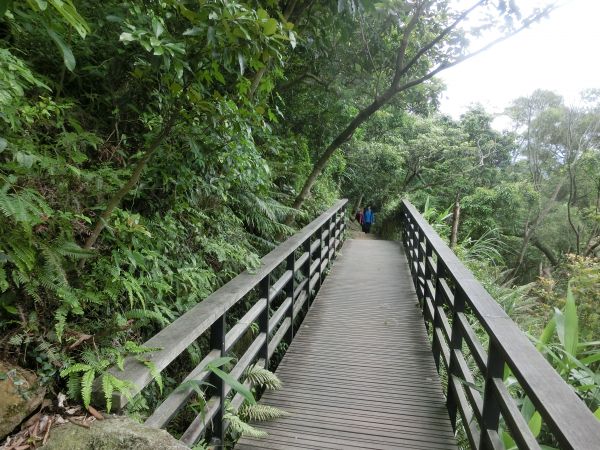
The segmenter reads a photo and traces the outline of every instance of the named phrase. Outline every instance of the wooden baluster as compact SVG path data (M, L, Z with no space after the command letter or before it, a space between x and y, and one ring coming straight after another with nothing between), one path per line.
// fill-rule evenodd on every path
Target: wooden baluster
M454 376L460 376L456 366L458 363L455 356L455 349L462 353L463 337L462 330L459 323L458 314L464 312L465 302L465 295L461 288L456 287L454 295L454 304L453 317L450 340L450 357L448 373L447 403L447 407L452 425L454 430L456 430L457 406L455 398L456 394L453 390L451 379Z
M317 285L317 291L321 287L323 280L323 273L322 266L323 260L324 238L323 234L324 236L325 225L322 225L319 229L320 231L319 236L320 242L320 246L318 251L319 259L318 271L319 275Z
M308 257L302 270L304 275L307 280L305 290L306 288L306 298L305 302L306 306L306 312L308 312L312 299L310 284L311 275L310 272L310 268L312 263L311 246L313 241L312 235L304 242L304 250L308 253Z
M212 445L223 447L224 439L223 418L225 410L225 384L223 380L214 374L210 374L209 383L213 386L209 391L209 397L213 395L219 396L219 401L220 405L218 411L214 417L212 428ZM225 313L214 322L210 329L210 348L219 350L221 358L225 355L226 318Z
M493 340L490 339L488 350L487 370L485 380L485 385L483 399L482 422L480 425L481 435L479 449L491 449L498 448L497 442L492 442L488 434L488 430L497 431L500 419L500 405L495 395L493 386L494 378L503 380L505 360Z
M434 300L434 330L439 329L441 330L441 319L438 313L438 307L442 307L445 301L441 281L445 275L445 268L441 259L437 257L436 268L435 299ZM440 370L440 362L441 344L439 341L437 333L433 332L433 336L432 349L435 363L438 371Z
M265 368L268 369L269 365L269 350L268 350L270 327L269 328L270 296L270 291L271 283L269 274L260 282L260 296L266 299L266 304L265 308L261 313L258 318L259 331L265 334L265 341L259 353L259 359L264 359L265 363Z
M292 252L287 258L286 262L286 266L287 270L291 270L292 275L286 286L285 290L286 298L291 298L291 302L286 312L286 318L290 318L291 323L286 333L285 337L285 341L288 345L292 342L294 334L294 307L295 301L294 297L295 281L295 252Z

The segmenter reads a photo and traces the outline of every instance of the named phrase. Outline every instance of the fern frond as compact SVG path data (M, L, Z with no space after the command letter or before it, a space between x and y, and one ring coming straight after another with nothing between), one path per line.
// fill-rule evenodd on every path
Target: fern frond
M261 404L256 404L252 405L246 404L242 406L239 412L239 417L245 421L267 421L276 419L282 417L288 416L290 414L282 409L275 407L267 405Z
M156 382L159 388L160 393L162 394L163 390L163 381L162 376L160 372L157 368L154 362L146 360L139 359L137 360L141 362L148 367L153 378Z
M92 365L80 363L76 363L62 370L61 369L60 375L61 377L65 377L70 375L76 372L87 372L93 370L93 369Z
M230 413L225 413L222 419L229 421L231 431L236 434L249 437L256 438L265 438L268 434L264 431L256 428L243 421L241 418L234 414Z
M124 315L126 319L148 320L155 320L158 324L162 325L166 325L170 322L164 315L159 312L150 310L140 309L134 309L127 311Z
M68 397L73 400L77 400L80 396L81 386L81 376L77 373L70 373L67 382L67 389Z
M112 381L111 377L114 378L111 374L105 373L102 377L102 388L106 402L106 406L107 412L110 412L112 405L112 395L114 390Z
M93 383L95 376L95 370L89 370L82 375L81 382L81 396L86 409L90 404L91 400L92 389Z
M255 364L247 369L245 375L247 380L251 382L256 385L263 387L270 390L277 390L281 388L282 384L279 378L273 373L257 364Z

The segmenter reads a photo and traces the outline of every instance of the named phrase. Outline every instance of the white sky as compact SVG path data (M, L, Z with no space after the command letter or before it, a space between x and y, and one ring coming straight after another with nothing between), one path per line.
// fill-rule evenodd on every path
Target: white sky
M480 102L490 113L499 114L517 97L528 95L538 88L551 90L565 97L566 103L575 103L581 90L588 88L600 88L600 0L562 0L563 5L551 13L549 17L483 53L440 74L440 78L446 83L447 89L441 100L441 111L457 119L470 104ZM498 117L495 127L503 127L507 122Z

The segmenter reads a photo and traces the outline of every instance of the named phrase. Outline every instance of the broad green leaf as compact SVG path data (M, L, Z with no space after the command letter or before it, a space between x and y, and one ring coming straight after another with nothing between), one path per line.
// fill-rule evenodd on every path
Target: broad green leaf
M227 364L231 363L234 359L230 357L219 357L207 364L207 367L211 366L214 367L220 367Z
M269 36L274 34L277 30L278 23L276 19L272 18L266 20L263 24L263 31L265 35Z
M501 433L502 439L505 449L510 450L517 448L516 444L512 438L507 432L503 431Z
M521 407L521 413L523 416L525 420L529 422L535 413L535 407L529 398L526 397L523 402L522 406Z
M41 11L45 11L47 7L47 1L45 0L35 0L35 2L40 10Z
M119 36L119 40L122 42L129 42L134 41L134 38L132 34L128 32L124 32Z
M17 308L11 305L2 305L5 310L11 314L15 314L14 315L18 314L18 312Z
M78 33L82 37L80 38L85 38L90 31L90 27L85 20L77 11L75 7L70 0L48 0L52 5L63 17Z
M573 356L577 355L578 335L579 329L578 322L577 309L572 291L569 284L567 292L566 304L564 310L564 315L565 319L564 326L564 346L566 351Z
M257 15L259 19L263 20L267 20L269 18L269 14L264 9L260 8L257 11Z
M76 61L74 56L69 46L65 44L61 37L54 31L47 27L47 33L56 44L62 52L63 58L64 63L68 70L72 72L76 65Z
M2 153L6 148L8 144L7 140L3 138L0 137L0 153Z
M536 347L540 352L545 345L549 343L556 330L556 320L554 316L548 323L544 329L541 335L538 343Z
M210 364L207 367L216 375L220 378L233 389L238 392L251 404L256 404L256 401L250 390L242 384L229 374Z
M581 359L580 362L585 365L588 366L592 363L599 361L600 361L600 353L596 353L596 354L591 355Z
M541 430L542 420L541 415L536 411L531 418L528 423L528 425L533 435L537 438Z
M195 27L185 30L183 33L184 36L195 36L200 34L204 31L200 28L198 27Z
M25 153L21 152L17 152L15 155L15 159L20 166L27 168L31 168L36 159L36 157L32 155Z
M164 31L164 28L161 22L155 17L153 17L152 22L152 27L155 37L158 38L161 36Z
M4 15L8 8L10 3L11 3L11 0L0 0L0 17L4 16Z
M600 419L600 407L599 408L598 407L594 413L594 415L599 421Z

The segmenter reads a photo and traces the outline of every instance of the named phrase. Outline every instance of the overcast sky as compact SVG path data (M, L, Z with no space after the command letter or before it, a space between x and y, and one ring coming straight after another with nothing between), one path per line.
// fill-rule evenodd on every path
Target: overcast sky
M448 86L441 100L441 111L457 119L471 103L480 102L489 112L500 113L515 98L529 94L537 88L548 89L563 95L568 102L575 103L579 92L587 88L600 88L600 0L562 0L562 6L541 22L474 58L444 72L440 76ZM496 124L497 128L503 126L506 122L500 118Z

